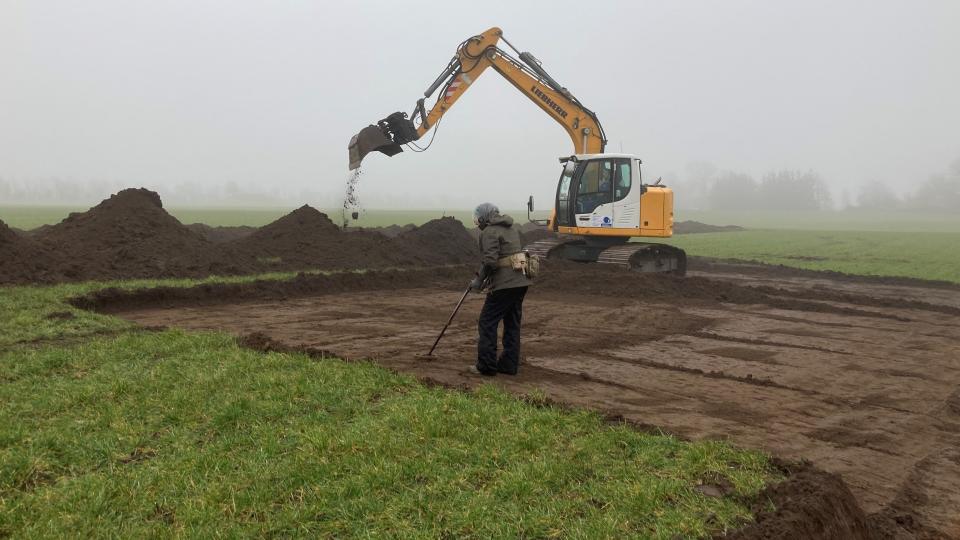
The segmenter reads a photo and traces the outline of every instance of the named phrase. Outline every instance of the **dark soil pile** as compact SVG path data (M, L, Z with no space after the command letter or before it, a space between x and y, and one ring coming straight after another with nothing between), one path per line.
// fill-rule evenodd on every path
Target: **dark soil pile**
M419 227L410 228L392 238L378 232L359 230L345 233L323 213L309 206L304 206L246 237L226 245L241 254L278 269L305 269L309 268L334 269L380 268L413 265L434 265L455 264L476 261L478 253L475 243L460 222L452 218L443 218L430 221Z
M38 279L43 272L44 262L47 258L31 240L18 234L0 220L0 284L9 283L29 282Z
M459 221L451 217L444 217L431 221L397 236L392 242L394 250L403 257L404 262L427 265L469 263L478 261L479 249L475 240Z
M202 224L184 225L164 210L159 194L142 188L123 190L84 213L73 213L59 224L37 228L28 235L19 235L0 222L0 284L143 278L194 277L312 269L352 269L383 268L416 265L443 265L475 262L479 251L466 229L452 217L433 220L421 226L388 227L382 232L367 230L345 233L324 214L309 206L304 206L264 227L212 227Z
M246 270L228 258L211 251L209 242L183 225L163 209L161 199L157 193L142 188L123 190L84 213L73 213L60 223L37 231L33 238L43 251L55 255L50 274L56 280L70 280L199 276L215 273L236 273Z
M701 233L720 232L741 231L745 228L735 225L717 226L689 220L674 223L673 230L674 234L688 234Z
M350 227L343 229L343 232L353 233L358 232L375 232L383 235L392 238L409 231L416 229L416 226L412 224L407 224L405 225L392 225L384 227Z
M222 226L214 227L201 223L194 223L186 226L191 230L212 243L219 244L241 239L251 235L258 230L256 227L244 226Z
M7 246L11 246L15 244L19 241L19 235L2 221L0 221L0 250Z
M390 240L381 234L369 232L358 232L346 234L323 213L312 207L304 205L291 213L261 228L249 236L224 245L238 253L259 263L276 269L337 268L374 268L402 264L403 260L390 246Z
M875 538L867 519L846 484L837 476L815 468L809 462L786 467L787 480L764 488L752 509L756 521L742 529L721 538L742 540L753 539L788 539L805 540L809 539L864 540Z

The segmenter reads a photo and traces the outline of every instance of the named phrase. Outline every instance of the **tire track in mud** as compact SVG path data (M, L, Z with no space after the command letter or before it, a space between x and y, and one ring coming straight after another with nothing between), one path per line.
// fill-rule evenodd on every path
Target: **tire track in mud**
M777 347L813 351L835 354L846 355L854 355L851 352L829 349L822 347L807 345L801 345L779 342L747 338L741 338L723 335L711 332L698 332L687 335L700 338L753 345Z

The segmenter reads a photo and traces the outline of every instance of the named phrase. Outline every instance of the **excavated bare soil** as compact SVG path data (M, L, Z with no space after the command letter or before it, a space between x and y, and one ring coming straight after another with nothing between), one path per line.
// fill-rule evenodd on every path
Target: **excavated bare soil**
M960 319L960 290L818 277L782 277L775 268L766 276L752 266L738 273L734 264L714 273L703 269L686 278L637 274L601 266L551 262L525 302L523 366L518 377L477 378L466 371L475 356L476 318L483 298L471 294L432 358L422 357L446 320L470 274L471 266L301 276L289 281L133 291L106 290L77 300L78 306L115 313L144 325L226 330L242 337L246 345L264 349L299 350L316 355L370 360L434 383L467 389L487 381L522 395L538 389L555 402L594 409L638 425L657 426L684 438L721 438L742 446L761 448L793 463L786 483L770 487L757 503L758 522L737 533L739 538L960 538Z

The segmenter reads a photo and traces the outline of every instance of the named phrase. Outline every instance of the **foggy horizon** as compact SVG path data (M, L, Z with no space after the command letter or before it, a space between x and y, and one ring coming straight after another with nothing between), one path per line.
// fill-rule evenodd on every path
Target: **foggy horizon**
M101 0L83 3L10 1L0 4L0 181L58 203L92 204L127 186L157 190L167 205L226 206L340 206L347 179L347 142L355 132L397 110L409 112L464 39L497 25L515 46L538 56L546 70L600 116L609 138L608 151L634 153L644 160L644 179L676 185L677 208L691 207L695 177L706 169L750 175L757 181L775 171L815 171L829 188L836 207L868 186L882 184L901 197L931 176L944 173L960 158L960 71L954 67L960 46L960 4L953 2L807 3L596 3L583 13L582 4L491 2L436 26L431 2L366 2L329 6L323 3L177 2L154 4ZM434 145L421 156L408 151L392 158L373 153L365 159L358 193L362 206L372 209L468 208L487 199L509 209L520 208L531 193L543 210L552 200L559 171L558 157L572 153L564 131L491 69L480 78L442 120ZM21 202L0 191L0 204Z

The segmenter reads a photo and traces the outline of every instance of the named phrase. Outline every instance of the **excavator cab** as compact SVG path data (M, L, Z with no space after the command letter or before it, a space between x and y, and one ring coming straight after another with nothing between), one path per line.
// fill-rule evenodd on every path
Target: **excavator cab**
M672 235L673 215L673 192L668 186L643 184L640 170L641 160L629 154L576 154L560 159L563 166L557 186L554 210L547 227L562 236L536 241L526 247L532 255L584 262L594 262L621 265L640 272L671 272L682 275L686 267L686 257L682 250L663 244L630 241L637 237L668 237Z

